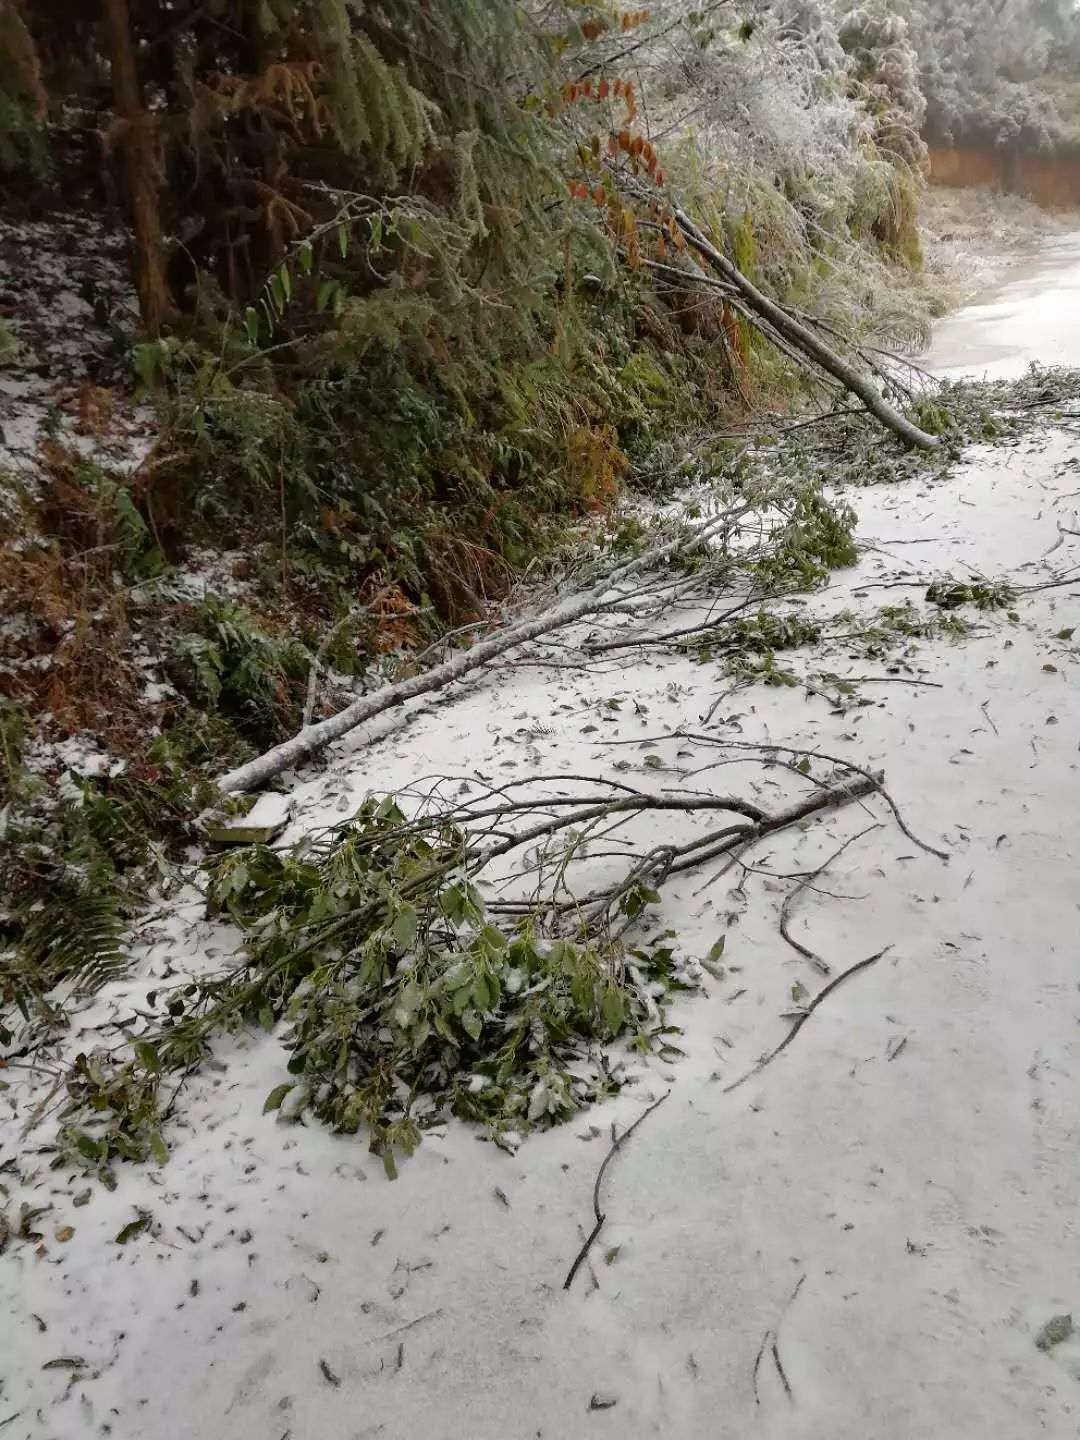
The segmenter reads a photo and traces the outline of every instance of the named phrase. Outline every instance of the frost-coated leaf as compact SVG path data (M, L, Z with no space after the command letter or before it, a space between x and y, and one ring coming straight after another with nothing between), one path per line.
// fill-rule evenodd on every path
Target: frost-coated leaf
M272 1089L264 1102L263 1109L264 1114L279 1110L287 1094L294 1088L293 1082L283 1082Z
M143 1210L139 1210L136 1218L124 1226L116 1235L114 1243L122 1245L129 1243L131 1240L147 1230L152 1222L152 1216L150 1212Z

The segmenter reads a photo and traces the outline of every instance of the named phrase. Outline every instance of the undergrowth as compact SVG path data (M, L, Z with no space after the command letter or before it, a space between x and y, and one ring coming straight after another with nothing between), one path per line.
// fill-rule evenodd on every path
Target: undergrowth
M14 1014L47 1030L63 1024L62 986L67 993L89 993L128 969L130 924L145 906L148 889L197 837L193 819L210 791L191 783L184 766L171 757L165 744L153 745L141 764L116 774L83 779L69 770L53 786L24 763L24 728L19 710L0 700L0 964L0 1044L12 1043Z

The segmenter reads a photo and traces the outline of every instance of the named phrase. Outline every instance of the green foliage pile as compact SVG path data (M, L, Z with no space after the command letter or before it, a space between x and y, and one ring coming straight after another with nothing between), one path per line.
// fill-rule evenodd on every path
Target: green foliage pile
M287 855L257 845L228 854L215 868L209 898L210 911L232 919L246 937L244 962L225 975L150 994L163 1019L143 1032L127 1059L83 1058L71 1076L62 1154L104 1170L112 1158L148 1158L163 1147L158 1092L164 1077L199 1063L212 1037L250 1022L281 1031L291 1076L271 1091L265 1106L295 1119L308 1112L345 1134L366 1128L391 1177L395 1150L412 1153L425 1128L453 1115L480 1123L496 1139L511 1146L530 1128L557 1122L620 1085L619 1073L600 1047L616 1040L675 1056L661 1006L664 993L693 985L664 936L645 949L575 939L541 939L529 922L507 931L498 924L469 875L466 836L449 822L421 819L409 822L393 800L366 802L354 817L305 850ZM630 888L620 903L629 916L658 896L643 887Z

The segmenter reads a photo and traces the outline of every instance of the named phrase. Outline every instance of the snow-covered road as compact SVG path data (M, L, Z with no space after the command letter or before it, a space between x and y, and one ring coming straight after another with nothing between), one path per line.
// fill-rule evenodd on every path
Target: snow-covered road
M1080 670L1068 630L1080 626L1080 582L1024 597L1018 623L996 622L962 644L927 643L916 658L921 686L896 679L876 687L872 705L837 710L796 688L742 690L717 711L713 732L822 750L883 770L914 831L951 854L944 865L886 823L854 844L795 912L793 930L839 970L889 944L888 956L835 992L773 1066L731 1094L722 1089L784 1035L792 985L823 983L776 933L780 886L759 873L710 887L693 874L666 888L662 919L696 955L727 931L727 974L676 1008L689 1058L652 1071L614 1101L506 1155L458 1124L429 1137L391 1185L359 1142L261 1115L262 1099L283 1074L281 1048L264 1036L237 1042L191 1090L162 1171L125 1173L112 1195L41 1165L23 1186L0 1171L15 1201L48 1204L41 1248L14 1244L0 1264L0 1438L8 1440L110 1435L126 1440L361 1440L583 1440L588 1437L742 1440L748 1436L882 1440L1080 1435L1080 1337L1043 1353L1033 1340L1050 1316L1080 1310L1080 837ZM698 725L724 681L688 658L635 659L608 675L513 665L429 704L372 748L339 747L332 768L298 788L302 825L339 816L371 788L393 789L428 774L611 773L617 759L640 767L647 752L682 772L715 758L707 747L664 739L647 751L627 743ZM974 454L954 478L858 493L859 534L876 548L812 604L819 610L876 606L921 590L875 587L966 567L1032 584L1079 564L1080 441L1066 432ZM772 870L806 869L885 812L877 804L780 837L766 851ZM592 1184L610 1135L670 1087L671 1095L615 1160L605 1181L605 1234L569 1293L562 1279L591 1222ZM933 363L948 365L976 331L995 356L1019 330L1005 303L943 323ZM0 1098L0 1163L14 1150L16 1090ZM141 1206L154 1227L123 1246L113 1240ZM1056 286L1065 272L1051 254L1043 280ZM188 945L221 943L205 925Z

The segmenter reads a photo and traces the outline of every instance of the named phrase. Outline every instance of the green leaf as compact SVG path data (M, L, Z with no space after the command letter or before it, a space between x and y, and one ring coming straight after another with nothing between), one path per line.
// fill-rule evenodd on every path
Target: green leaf
M278 1110L281 1106L285 1097L295 1086L290 1082L283 1082L273 1088L265 1100L262 1113L266 1114Z
M269 287L272 301L279 316L284 313L286 302L286 294L280 271L271 276Z
M1055 633L1055 638L1063 641L1067 641L1071 639L1075 632L1075 627L1065 627Z
M723 934L711 947L707 955L708 960L714 962L719 961L724 954L726 945L726 934Z
M406 904L398 912L394 919L391 932L396 943L400 949L404 951L410 949L415 941L418 925L418 916L414 907Z
M302 270L305 275L310 275L313 264L313 252L312 247L309 241L304 241L298 252L299 263Z
M147 1230L152 1222L152 1213L140 1209L136 1218L124 1226L116 1235L114 1243L123 1245Z
M648 754L644 761L644 767L652 769L663 769L663 760L656 754Z
M338 229L338 239L340 254L343 259L347 256L349 240L349 234L347 228L342 224Z
M283 263L278 272L283 293L286 301L291 300L291 274L286 264Z
M168 354L167 346L159 340L134 346L133 359L135 371L144 388L149 389L153 388L157 377L163 367Z
M108 1153L108 1142L105 1138L97 1139L84 1132L77 1132L74 1137L76 1148L83 1157L92 1161L104 1160Z
M618 1034L625 1022L626 1016L626 1005L623 995L615 985L607 985L601 997L600 1005L601 1013L608 1028L612 1034Z
M159 1131L155 1130L151 1132L149 1143L151 1155L161 1166L168 1162L169 1150L162 1136Z
M384 1146L382 1153L382 1158L384 1169L388 1179L394 1182L398 1177L398 1173L392 1149L390 1146Z
M811 767L811 762L809 757L803 756L797 763L795 767L801 774L805 775L809 774Z
M257 343L259 331L259 313L253 306L248 306L244 313L243 322L248 342L253 345Z
M466 1032L474 1042L478 1040L482 1032L483 1024L481 1017L474 1009L466 1009L461 1016L461 1023Z
M157 1051L153 1045L146 1041L137 1041L134 1046L134 1052L137 1062L150 1074L160 1074L161 1068L160 1058Z

